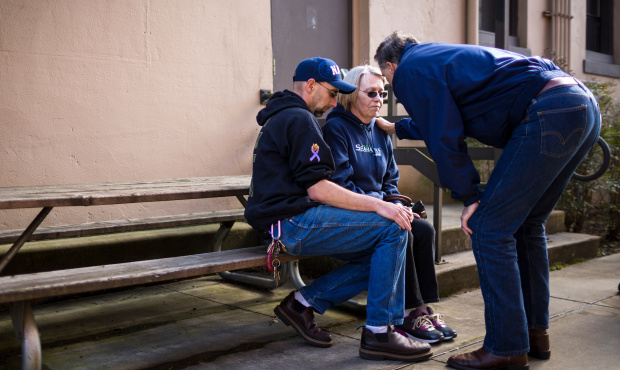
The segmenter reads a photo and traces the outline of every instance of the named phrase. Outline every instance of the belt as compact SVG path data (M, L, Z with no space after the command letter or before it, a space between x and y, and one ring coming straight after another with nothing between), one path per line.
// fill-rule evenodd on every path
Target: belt
M576 85L578 84L576 80L572 77L557 77L548 81L542 89L537 93L535 97L537 97L546 91L551 89L557 87L565 85Z

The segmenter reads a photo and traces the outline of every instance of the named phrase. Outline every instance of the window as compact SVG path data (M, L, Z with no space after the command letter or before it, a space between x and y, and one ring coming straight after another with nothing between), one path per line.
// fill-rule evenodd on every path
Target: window
M584 72L614 77L620 77L620 66L615 65L613 52L614 38L613 12L614 0L587 0L586 5L586 59L584 62Z
M497 47L503 46L501 40L496 40L496 34L501 36L502 32L497 32L506 30L508 33L508 46L502 48L530 56L532 52L526 48L520 47L518 34L519 26L519 0L479 0L479 44L484 46ZM503 8L505 4L508 8L507 15Z
M588 0L586 12L586 50L612 56L613 58L613 3L608 0Z

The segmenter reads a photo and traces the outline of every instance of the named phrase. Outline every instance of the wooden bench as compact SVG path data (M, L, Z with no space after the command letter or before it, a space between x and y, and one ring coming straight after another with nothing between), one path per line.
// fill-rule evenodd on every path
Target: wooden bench
M41 369L42 355L39 334L30 302L37 299L104 290L201 276L216 273L265 265L265 246L253 247L209 253L108 265L96 266L46 272L0 277L0 303L9 303L15 334L22 344L22 369ZM282 254L279 259L284 262L294 260L295 257Z
M0 271L28 240L73 236L89 235L216 222L221 223L210 253L68 269L9 276L0 276L0 304L9 304L15 333L22 344L22 368L27 369L40 369L42 364L41 344L31 305L33 300L161 282L218 273L234 278L236 274L229 271L265 265L266 247L262 246L221 251L221 242L225 239L234 223L243 219L243 210L222 211L134 220L110 221L77 225L37 228L55 206L86 206L236 196L245 206L245 195L249 193L250 176L232 176L226 177L175 179L167 180L93 184L0 188L0 209L10 209L44 207L24 231L6 231L0 237L5 242L15 242L0 262ZM284 262L296 260L295 256L281 255L280 260Z

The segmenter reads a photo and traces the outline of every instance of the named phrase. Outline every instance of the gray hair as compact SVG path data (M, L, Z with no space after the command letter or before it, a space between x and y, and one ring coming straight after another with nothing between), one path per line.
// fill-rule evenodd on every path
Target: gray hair
M417 39L413 35L400 31L396 31L386 38L378 47L374 59L379 64L380 68L385 69L387 66L387 62L398 64L402 50L408 43L419 43Z
M343 80L348 83L358 86L358 88L353 93L349 94L338 94L338 103L343 106L347 110L351 110L351 106L356 102L359 91L360 82L363 75L374 75L380 77L385 85L385 79L380 70L376 67L368 65L361 65L363 66L358 66L350 70L346 75Z

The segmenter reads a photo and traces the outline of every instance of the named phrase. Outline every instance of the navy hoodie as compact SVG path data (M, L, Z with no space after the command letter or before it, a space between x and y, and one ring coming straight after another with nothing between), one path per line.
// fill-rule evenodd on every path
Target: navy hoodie
M327 118L326 124L322 128L324 138L331 149L336 168L331 180L349 190L381 199L388 194L399 194L397 189L399 177L398 169L393 156L393 149L390 137L375 125L374 118L369 124L365 124L352 113L339 104L336 108L331 111Z
M257 123L262 127L255 144L253 155L253 171L250 192L245 211L245 218L252 227L263 234L272 223L303 213L308 209L322 204L309 198L307 189L323 179L329 179L334 172L334 164L329 146L325 143L317 120L303 99L298 95L288 90L284 90L273 95L257 116Z

